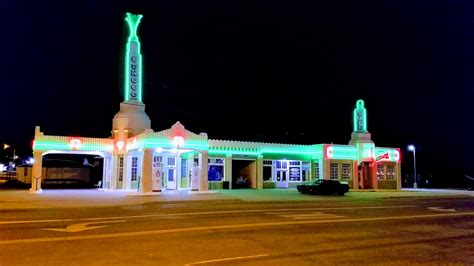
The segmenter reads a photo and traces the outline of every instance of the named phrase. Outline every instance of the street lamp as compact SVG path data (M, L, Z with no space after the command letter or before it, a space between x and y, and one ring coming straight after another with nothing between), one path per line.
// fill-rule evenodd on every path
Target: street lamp
M15 157L16 157L15 153L15 149L13 147L13 151L12 164L16 163L15 162ZM5 150L11 147L10 145L6 144L4 144L3 147L4 151Z
M414 166L414 189L417 189L417 184L416 167L416 147L413 145L409 145L408 148L408 150L413 152Z

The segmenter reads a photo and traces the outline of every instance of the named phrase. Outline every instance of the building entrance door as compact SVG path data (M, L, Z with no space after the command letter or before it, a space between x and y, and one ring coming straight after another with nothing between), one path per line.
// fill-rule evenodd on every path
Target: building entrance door
M279 188L288 188L288 181L287 174L287 170L277 170L276 173L276 187Z
M362 162L360 166L360 170L359 183L360 188L365 189L372 189L372 174L371 163L369 162Z
M166 178L167 182L166 188L170 190L175 190L177 187L176 176L176 157L168 157L167 164L167 174Z
M161 191L162 189L162 185L163 179L162 181L163 173L163 162L162 164L163 157L161 156L153 156L153 167L152 186L152 191Z

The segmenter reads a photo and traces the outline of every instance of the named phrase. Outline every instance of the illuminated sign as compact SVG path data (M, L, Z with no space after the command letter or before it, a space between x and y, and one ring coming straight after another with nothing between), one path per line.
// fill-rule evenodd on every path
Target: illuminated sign
M75 139L71 139L69 144L72 150L76 150L80 148L81 144L81 143L80 139L79 139L73 138Z
M116 147L120 150L122 150L125 144L124 141L121 140L116 143Z
M181 136L175 136L173 139L173 146L177 148L185 146L184 145L184 138Z
M356 107L353 112L353 130L354 132L365 133L367 132L367 117L366 110L364 106L364 101L362 100L358 100L356 104Z
M390 160L390 157L389 152L387 152L382 154L378 156L377 155L376 161L378 162L384 160Z
M125 68L125 100L141 101L141 64L140 43L137 34L137 30L141 20L142 15L134 15L130 13L126 13L127 17L125 19L129 27L130 33L126 47Z

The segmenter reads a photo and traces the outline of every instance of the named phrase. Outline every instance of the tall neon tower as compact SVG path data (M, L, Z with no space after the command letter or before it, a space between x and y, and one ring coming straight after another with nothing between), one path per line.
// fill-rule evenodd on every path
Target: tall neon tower
M143 16L140 14L135 15L130 13L126 13L125 21L127 22L129 29L129 35L128 40L126 45L125 66L125 89L124 93L125 97L125 101L135 101L142 102L142 58L140 50L140 42L137 33L138 27Z
M139 14L126 13L125 20L129 30L129 34L125 49L126 50L124 63L125 67L124 100L120 105L120 111L114 116L113 123L113 135L116 141L117 148L123 152L123 145L126 144L126 139L132 135L138 134L151 127L151 122L148 116L145 112L145 105L142 100L142 64L141 45L137 33L140 22L143 16Z

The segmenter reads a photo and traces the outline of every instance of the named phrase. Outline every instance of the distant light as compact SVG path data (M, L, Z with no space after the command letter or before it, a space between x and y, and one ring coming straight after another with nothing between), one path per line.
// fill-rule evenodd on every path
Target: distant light
M124 141L120 140L116 143L117 148L120 150L122 150L125 144Z
M175 136L173 139L173 146L177 148L184 146L184 138L181 136Z
M4 164L0 164L0 172L6 171L6 168Z
M416 149L414 145L409 145L408 148L409 151L415 151L415 149Z
M80 148L81 144L81 140L76 138L74 138L70 140L70 147L74 150L76 150Z
M326 153L326 157L329 159L333 157L333 147L331 146L327 148Z
M157 149L156 147L156 152L159 153L160 153L164 150L160 147L158 147Z
M34 159L30 157L27 161L27 163L32 165L33 163L34 165Z

